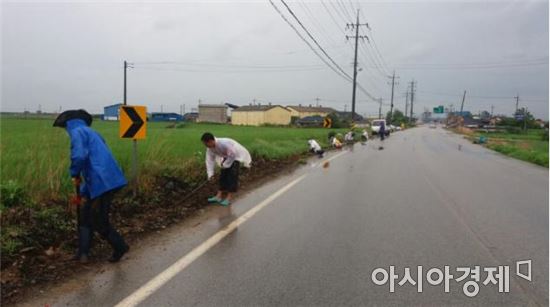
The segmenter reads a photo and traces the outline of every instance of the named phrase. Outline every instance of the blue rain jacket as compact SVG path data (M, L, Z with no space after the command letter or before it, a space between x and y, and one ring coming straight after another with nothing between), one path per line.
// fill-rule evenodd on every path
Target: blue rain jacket
M83 120L78 119L68 120L66 129L70 137L71 145L71 158L70 175L74 177L82 175L84 182L81 186L81 194L90 199L94 199L106 192L119 188L127 185L127 181L104 140L99 134L87 126Z

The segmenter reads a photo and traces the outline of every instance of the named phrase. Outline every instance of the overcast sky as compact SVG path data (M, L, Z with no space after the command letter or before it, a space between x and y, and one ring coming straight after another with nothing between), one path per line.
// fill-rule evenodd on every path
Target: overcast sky
M132 2L2 2L2 111L35 111L40 107L47 112L81 107L100 114L104 105L122 102L123 60L135 63L128 73L128 104L148 105L149 111L179 112L184 103L187 111L196 108L199 99L205 103L227 102L241 105L253 102L283 104L315 104L318 97L321 105L350 111L352 84L328 68L283 19L269 1ZM548 1L487 2L443 1L358 2L346 0L286 1L294 13L328 54L347 74L352 75L353 45L344 35L354 35L345 25L359 8L361 21L370 25L360 27L360 35L368 36L369 40L360 41L358 83L374 97L383 97L383 113L388 112L391 92L388 75L394 70L399 77L394 99L395 107L404 111L406 86L413 79L417 82L414 112L418 114L440 104L459 108L463 91L467 90L464 110L475 112L494 109L495 114L511 114L515 107L515 97L519 92L520 106L527 106L537 117L548 119ZM369 115L378 114L378 103L358 90L357 112ZM313 41L301 29L280 0L272 1L313 46Z

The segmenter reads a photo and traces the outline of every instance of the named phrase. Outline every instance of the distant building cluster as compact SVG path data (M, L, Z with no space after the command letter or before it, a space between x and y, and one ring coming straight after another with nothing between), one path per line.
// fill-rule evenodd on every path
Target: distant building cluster
M286 106L273 104L252 104L241 106L227 103L225 104L198 104L198 112L191 112L183 114L159 112L148 113L148 121L177 121L194 122L217 123L230 123L234 125L259 126L262 125L288 125L293 124L304 127L315 127L322 126L324 118L332 114L343 119L351 118L351 112L341 112L329 107L306 105L290 105ZM104 107L104 113L101 119L109 121L118 121L120 117L119 111L122 104L118 103ZM356 120L362 120L364 118L356 114ZM231 116L228 116L228 110L231 110Z

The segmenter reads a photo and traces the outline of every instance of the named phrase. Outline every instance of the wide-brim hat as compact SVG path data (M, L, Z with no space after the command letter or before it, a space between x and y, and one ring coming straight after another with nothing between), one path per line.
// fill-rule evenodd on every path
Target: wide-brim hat
M91 126L93 120L91 115L86 111L82 109L78 109L80 110L69 110L65 111L58 115L56 119L53 124L54 127L61 127L65 128L66 126L67 121L75 119L80 119L84 121L87 125L87 126Z

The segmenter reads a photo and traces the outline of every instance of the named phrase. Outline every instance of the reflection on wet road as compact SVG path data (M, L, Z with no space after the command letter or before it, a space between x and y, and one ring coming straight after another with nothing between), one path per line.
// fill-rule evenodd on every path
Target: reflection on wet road
M140 248L132 253L129 259L100 274L88 275L51 292L33 303L79 306L112 306L138 293L139 289L196 248L237 221L259 205L265 204L244 222L237 225L190 263L140 300L142 306L338 305L548 305L548 170L501 156L440 129L417 128L394 134L384 142L384 150L378 150L379 139L328 156L329 167L322 167L325 160L314 159L293 174L276 180L242 197L229 208L210 208L203 215L171 229L157 238L145 240ZM506 265L511 267L509 293L499 293L496 285L479 283L479 293L471 299L465 295L461 284L451 279L448 294L441 285L435 287L424 282L422 293L410 284L398 285L407 266L413 273L420 264L426 268L489 267ZM400 278L395 283L395 292L390 293L388 283L379 287L371 279L372 270L394 266ZM533 280L529 281L515 276L515 261L532 259ZM266 205L264 201L292 182L296 182Z

